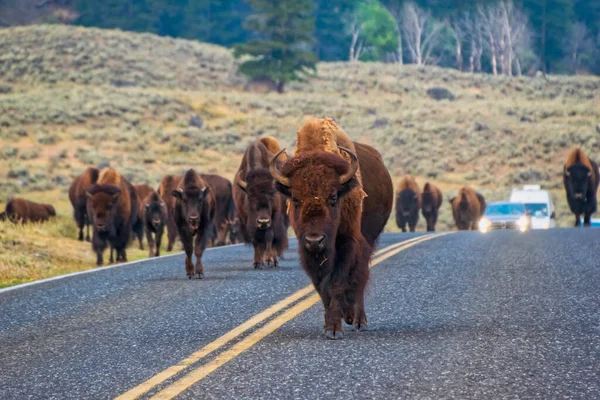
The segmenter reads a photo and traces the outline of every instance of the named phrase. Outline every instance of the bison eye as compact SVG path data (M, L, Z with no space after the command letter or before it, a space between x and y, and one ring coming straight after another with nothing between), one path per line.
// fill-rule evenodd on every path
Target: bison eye
M334 195L329 198L329 203L331 207L335 207L337 204L338 199L337 195Z

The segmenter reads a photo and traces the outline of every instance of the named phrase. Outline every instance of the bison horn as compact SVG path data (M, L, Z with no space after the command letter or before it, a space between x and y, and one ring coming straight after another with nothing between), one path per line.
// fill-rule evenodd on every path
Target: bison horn
M242 171L239 171L235 176L235 182L238 186L244 190L246 190L247 186L247 182L242 179L241 176Z
M290 179L282 174L277 167L276 162L278 158L285 150L285 147L278 152L274 155L269 164L269 169L272 176L278 183L286 187L291 187Z
M351 180L355 175L358 171L359 167L358 159L355 153L348 149L339 145L338 147L340 150L347 153L351 158L350 168L349 168L348 172L341 176L340 175L339 182L340 184L344 184Z

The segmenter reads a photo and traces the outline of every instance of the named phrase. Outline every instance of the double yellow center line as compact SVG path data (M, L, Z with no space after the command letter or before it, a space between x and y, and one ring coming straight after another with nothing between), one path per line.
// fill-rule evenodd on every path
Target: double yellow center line
M218 355L210 361L189 372L151 397L153 399L171 399L202 379L221 366L230 361L248 349L292 319L317 303L320 299L319 295L315 293L312 285L308 285L258 314L192 354L177 364L168 368L132 389L116 398L118 400L129 400L136 399L169 380L209 355L225 346L267 320L272 319ZM447 233L422 236L388 246L376 252L371 263L371 268L404 250L420 243L446 234ZM274 318L271 318L283 310L286 310Z

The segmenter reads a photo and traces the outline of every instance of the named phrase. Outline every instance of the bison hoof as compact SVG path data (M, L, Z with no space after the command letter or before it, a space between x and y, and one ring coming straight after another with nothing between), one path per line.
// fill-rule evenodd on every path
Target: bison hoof
M325 332L325 336L327 339L334 340L338 340L343 339L344 336L343 332L339 331L327 331Z
M254 269L263 269L264 264L262 263L254 263L253 265Z
M202 280L200 279L204 279L204 273L200 272L201 273L197 273L196 278Z
M368 326L366 322L361 322L363 323L354 323L354 330L359 331L368 331Z
M188 280L189 278L190 280L194 277L191 275L186 275L188 276Z

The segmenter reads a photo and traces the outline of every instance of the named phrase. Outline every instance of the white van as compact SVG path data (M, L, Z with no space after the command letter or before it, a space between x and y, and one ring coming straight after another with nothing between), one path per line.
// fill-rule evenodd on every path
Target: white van
M524 204L531 219L531 229L547 229L556 227L556 220L555 209L549 192L541 189L540 185L525 185L522 190L514 188L511 193L510 200L512 202L518 202Z

